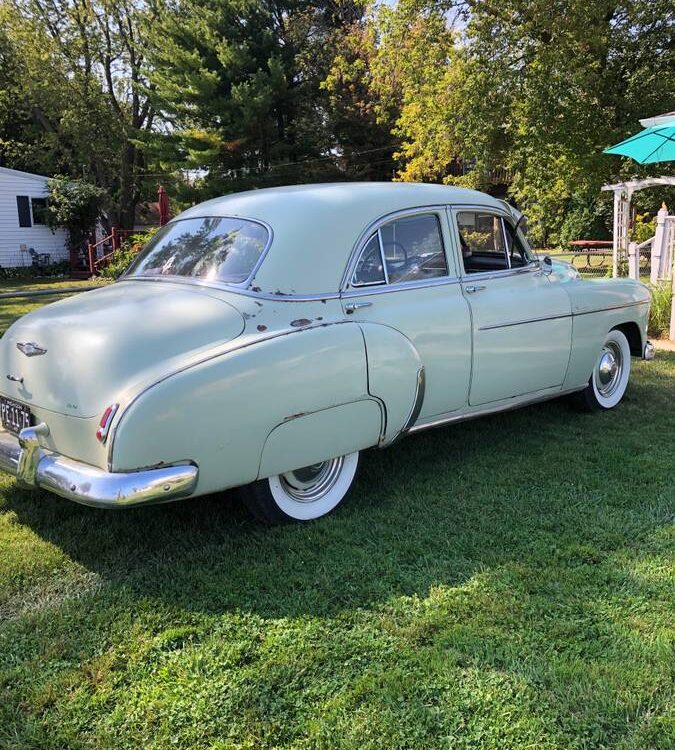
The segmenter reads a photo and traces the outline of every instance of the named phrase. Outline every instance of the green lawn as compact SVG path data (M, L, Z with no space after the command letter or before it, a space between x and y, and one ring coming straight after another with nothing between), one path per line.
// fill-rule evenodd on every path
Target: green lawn
M0 747L15 750L105 749L370 748L374 750L462 748L610 748L620 750L674 747L674 536L675 355L659 352L654 363L637 362L626 401L613 414L585 415L558 401L410 437L389 450L365 454L361 477L349 502L334 516L311 525L267 529L250 520L231 495L113 513L84 508L47 495L20 490L8 476L0 478Z

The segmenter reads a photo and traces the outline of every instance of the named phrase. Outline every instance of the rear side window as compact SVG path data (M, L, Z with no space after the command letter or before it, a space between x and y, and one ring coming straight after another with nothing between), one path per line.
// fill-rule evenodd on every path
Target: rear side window
M448 272L439 219L436 214L416 214L391 221L383 225L369 239L363 249L352 278L352 286L361 286L403 283L447 276Z

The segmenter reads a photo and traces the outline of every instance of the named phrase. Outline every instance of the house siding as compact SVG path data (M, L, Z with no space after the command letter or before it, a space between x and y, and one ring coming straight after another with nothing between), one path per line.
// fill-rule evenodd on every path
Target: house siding
M0 167L0 266L5 267L31 266L32 260L28 249L32 248L39 253L49 253L51 263L68 259L67 234L65 230L53 231L46 226L33 224L29 227L20 227L19 222L19 212L17 204L17 195L38 198L47 196L47 177L17 171Z

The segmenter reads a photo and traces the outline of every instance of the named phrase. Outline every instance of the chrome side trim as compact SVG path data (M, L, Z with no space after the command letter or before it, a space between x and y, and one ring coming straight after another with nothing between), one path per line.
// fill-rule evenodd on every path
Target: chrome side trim
M18 439L8 433L0 433L0 469L16 476L19 482L25 486L38 487L70 500L86 505L102 508L114 508L161 502L178 499L192 494L197 484L198 474L197 466L190 464L175 465L125 473L113 473L43 450L39 445L39 436L48 433L48 427L43 423L37 426L23 429Z
M647 304L647 301L641 301L609 306L586 311L573 311L568 313L550 316L544 316L513 321L485 326L483 326L478 330L490 330L532 323L578 316L635 306L643 304Z
M575 311L571 312L573 316L578 316L618 309L642 305L649 304L649 300L641 300L643 301L638 301L607 306L605 307L588 310Z
M491 414L507 411L542 402L583 390L586 386L585 385L580 387L571 389L549 392L545 394L537 395L531 398L519 399L514 403L505 403L489 408L478 409L475 411L462 413L440 418L431 422L419 424L412 427L409 432L414 433L433 428L440 427L453 423L467 421Z
M237 288L241 287L245 288L249 286L262 264L273 242L274 234L272 227L266 222L262 220L245 216L229 215L215 216L205 215L203 216L193 216L186 219L172 219L166 226L179 223L181 221L190 221L196 219L230 219L248 221L259 225L265 228L268 234L267 241L249 276L244 281L229 285L232 287ZM152 278L155 280L161 280L160 278L152 276L127 276L127 270L119 277L119 281L137 278ZM189 277L178 277L184 279L189 279ZM166 281L168 277L163 277Z
M208 281L176 276L165 276L161 277L149 276L135 276L127 278L121 278L117 281L144 282L155 282L172 283L211 288L235 294L253 298L279 302L300 302L325 301L329 299L339 299L339 294L335 292L320 294L308 294L304 295L277 293L277 294L247 289L217 281Z
M377 286L352 288L342 292L340 296L342 299L404 291L430 287L451 285L460 283L459 278L445 276L443 277L436 277L429 279L398 283L385 286L381 284Z
M399 441L405 434L409 432L417 420L422 409L425 393L426 383L425 370L424 366L420 366L417 372L415 394L411 409L401 429L388 441L382 442L379 447L386 447Z
M565 313L551 316L543 316L518 320L509 322L490 325L480 327L479 330L483 331L486 330L491 330L520 325L551 320L562 319L572 317L573 313Z

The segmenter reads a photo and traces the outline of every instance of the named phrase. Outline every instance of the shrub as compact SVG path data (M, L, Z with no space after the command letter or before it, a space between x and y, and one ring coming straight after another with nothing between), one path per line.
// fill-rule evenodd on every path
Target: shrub
M667 281L659 284L651 288L652 294L652 300L648 324L648 331L649 335L659 339L668 335L670 324L672 292L671 282Z
M568 207L558 235L558 242L560 246L566 246L571 240L584 239L603 239L609 236L603 211L603 206L601 200L595 197L573 196Z
M630 240L640 244L654 236L656 229L656 219L651 217L650 214L644 213L646 214L638 214L635 219L633 226L630 232Z
M71 245L76 245L82 242L95 225L101 213L101 208L105 193L103 189L82 180L75 180L60 176L56 176L48 180L49 195L46 216L47 223L52 229L61 228L65 229L69 232Z
M101 276L105 278L116 279L127 269L137 255L156 233L160 227L153 227L145 232L134 234L124 241L119 249L113 253L112 257L109 263L101 269Z

